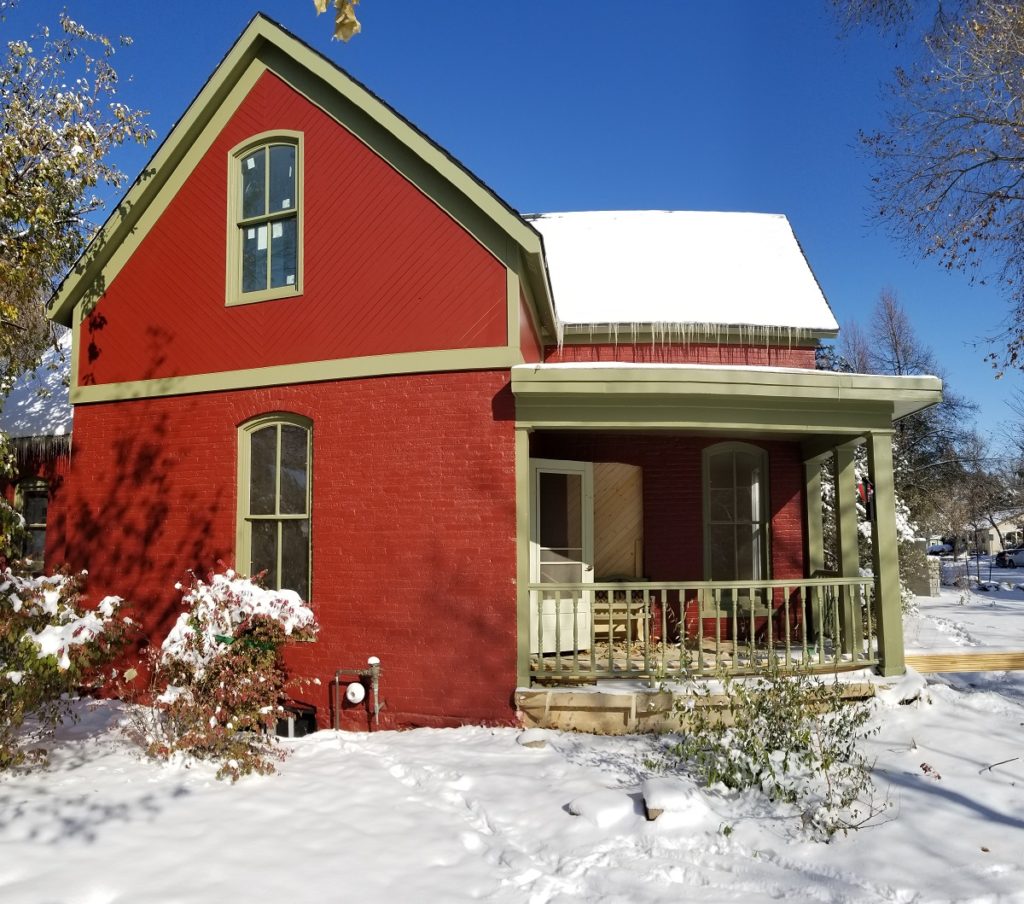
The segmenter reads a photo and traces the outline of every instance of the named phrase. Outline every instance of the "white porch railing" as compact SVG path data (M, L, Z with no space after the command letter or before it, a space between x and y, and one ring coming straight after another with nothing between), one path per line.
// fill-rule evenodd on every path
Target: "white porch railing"
M879 664L875 580L870 577L820 577L816 578L746 582L619 582L530 584L530 678L537 683L555 683L608 678L680 679L719 673L757 674L773 663L781 669L825 671L857 669Z

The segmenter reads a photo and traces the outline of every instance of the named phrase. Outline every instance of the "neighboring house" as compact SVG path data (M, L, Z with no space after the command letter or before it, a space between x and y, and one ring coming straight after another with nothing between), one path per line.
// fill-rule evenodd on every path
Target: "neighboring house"
M62 545L60 554L53 553L57 539L48 528L48 509L51 498L60 493L69 465L72 413L68 389L72 334L66 331L56 344L45 352L38 367L18 378L6 399L0 399L0 430L10 438L15 460L15 474L10 477L0 476L0 493L24 516L26 529L24 541L15 553L26 559L31 570L43 570L44 559L52 564L63 559Z
M372 655L382 659L383 725L511 722L515 688L726 667L754 671L772 656L827 667L878 666L886 675L903 672L891 448L892 420L939 401L942 384L934 377L891 378L815 371L815 346L838 328L785 217L759 214L620 212L519 215L442 149L352 78L275 24L257 16L219 66L49 305L50 317L74 329L71 387L75 431L70 476L50 511L63 545L50 558L90 569L90 592L121 594L138 607L152 635L166 628L180 611L174 581L223 561L311 599L323 624L319 640L292 652L292 668L323 683L308 694L324 723L332 716L328 686L338 670L358 668ZM867 443L875 501L875 579L859 575L853 449ZM840 575L824 575L819 463L833 454L839 475ZM342 704L341 725L366 726L367 706Z
M1024 541L1024 514L1018 510L995 512L992 519L984 518L966 528L965 533L969 540L969 544L983 554L994 555L1004 549L1018 548Z

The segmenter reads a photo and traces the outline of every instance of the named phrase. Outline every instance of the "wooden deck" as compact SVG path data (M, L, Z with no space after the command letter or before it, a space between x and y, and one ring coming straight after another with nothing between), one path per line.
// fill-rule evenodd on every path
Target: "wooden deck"
M1016 651L956 651L958 652L908 653L905 657L906 665L922 673L967 672L1024 670L1024 652Z

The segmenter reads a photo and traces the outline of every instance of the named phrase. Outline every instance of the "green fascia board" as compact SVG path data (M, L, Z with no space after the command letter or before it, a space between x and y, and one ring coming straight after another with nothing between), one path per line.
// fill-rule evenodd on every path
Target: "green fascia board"
M544 262L541 235L493 192L449 154L343 70L271 20L259 13L249 24L173 128L63 282L47 306L49 318L71 327L75 306L89 294L96 299L116 274L105 272L106 265L121 243L132 234L144 213L151 206L206 127L220 115L220 108L255 60L260 59L289 82L288 68L294 80L296 67L311 76L361 112L466 199L520 249L529 263L524 274L533 282L531 297L538 299L538 315L545 324L555 324L552 296Z
M599 399L661 397L667 400L692 401L702 398L726 400L728 405L741 404L744 399L762 406L773 398L785 408L801 401L836 410L888 408L894 420L939 403L942 397L942 381L934 376L892 377L787 368L725 367L699 365L616 366L611 364L589 366L555 365L522 365L512 368L512 390L519 400L559 397L583 399L589 396Z

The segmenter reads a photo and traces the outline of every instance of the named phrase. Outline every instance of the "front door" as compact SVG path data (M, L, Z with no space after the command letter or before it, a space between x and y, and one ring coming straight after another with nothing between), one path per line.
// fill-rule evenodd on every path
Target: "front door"
M591 594L578 587L594 581L593 554L593 464L586 462L532 459L531 464L531 583L557 585L531 594L530 617L532 654L588 649L591 642ZM575 588L557 588L558 584L573 584Z

